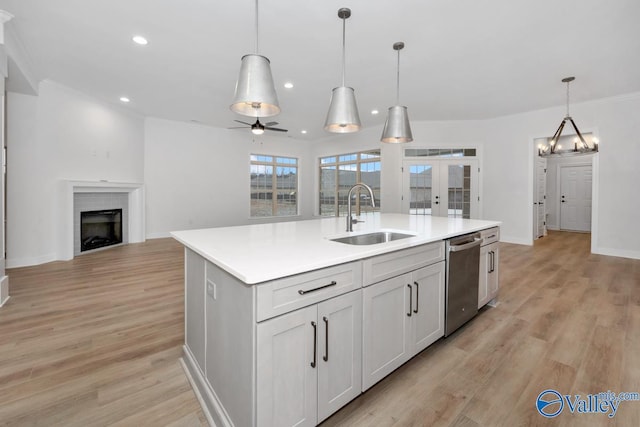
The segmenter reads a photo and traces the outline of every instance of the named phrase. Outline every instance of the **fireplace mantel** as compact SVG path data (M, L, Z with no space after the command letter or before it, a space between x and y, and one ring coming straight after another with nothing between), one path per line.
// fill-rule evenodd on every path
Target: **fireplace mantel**
M145 242L144 184L140 183L129 183L105 181L87 181L65 180L64 221L65 227L63 231L63 246L60 247L61 255L61 259L66 260L71 260L74 256L74 236L73 207L74 193L98 193L102 192L115 193L128 193L129 214L128 219L128 227L129 243Z

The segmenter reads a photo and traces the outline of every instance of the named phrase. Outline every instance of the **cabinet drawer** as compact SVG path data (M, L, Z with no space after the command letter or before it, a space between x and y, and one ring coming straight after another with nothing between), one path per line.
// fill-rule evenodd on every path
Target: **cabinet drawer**
M499 228L497 227L496 227L480 231L481 237L483 240L482 246L487 245L499 241Z
M385 254L367 259L363 261L363 281L365 286L418 269L419 268L444 260L444 242L441 241L433 243Z
M350 291L361 287L362 277L362 267L360 261L348 263L313 271L272 281L257 285L257 291L256 295L257 301L257 322L301 308Z

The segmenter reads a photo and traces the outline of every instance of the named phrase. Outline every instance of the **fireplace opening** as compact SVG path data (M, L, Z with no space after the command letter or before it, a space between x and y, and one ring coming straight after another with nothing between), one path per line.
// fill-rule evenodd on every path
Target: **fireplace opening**
M122 243L122 209L111 209L109 210L87 211L81 213L80 223L81 233L80 239L81 247L81 252L117 244Z

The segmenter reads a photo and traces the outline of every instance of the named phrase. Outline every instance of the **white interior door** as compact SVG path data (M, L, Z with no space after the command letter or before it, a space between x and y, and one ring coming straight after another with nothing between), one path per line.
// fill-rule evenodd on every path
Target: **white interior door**
M568 166L561 166L560 195L560 227L562 230L579 231L583 231L587 232L591 230L591 221L592 199L591 191L592 187L592 166L588 165Z
M538 157L536 161L536 189L534 197L534 238L543 237L546 233L546 187L547 165L547 159Z
M410 160L403 163L403 211L411 214L455 217L466 218L478 218L479 212L478 187L478 173L477 160Z

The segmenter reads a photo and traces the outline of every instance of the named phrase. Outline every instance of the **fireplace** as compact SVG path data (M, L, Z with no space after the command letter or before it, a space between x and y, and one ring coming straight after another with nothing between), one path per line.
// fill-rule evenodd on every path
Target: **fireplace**
M106 210L84 211L80 213L80 251L82 252L122 243L123 242L122 223L122 209L110 209Z

